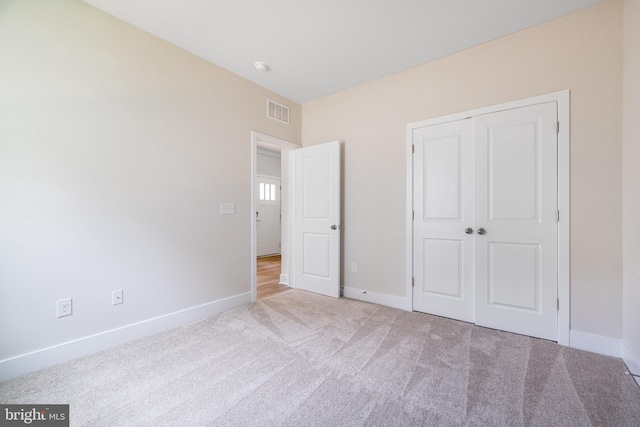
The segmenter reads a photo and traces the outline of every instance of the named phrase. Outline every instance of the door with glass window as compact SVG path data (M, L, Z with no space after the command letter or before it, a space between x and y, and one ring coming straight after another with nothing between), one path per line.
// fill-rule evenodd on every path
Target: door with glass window
M258 176L257 190L258 200L256 215L257 247L257 256L262 256L280 254L281 224L280 179L262 176Z

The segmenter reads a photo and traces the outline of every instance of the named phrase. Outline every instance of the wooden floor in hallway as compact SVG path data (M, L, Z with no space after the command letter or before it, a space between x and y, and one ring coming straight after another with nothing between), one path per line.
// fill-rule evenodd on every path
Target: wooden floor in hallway
M290 290L289 286L279 284L281 268L281 255L272 255L274 256L257 257L257 301Z

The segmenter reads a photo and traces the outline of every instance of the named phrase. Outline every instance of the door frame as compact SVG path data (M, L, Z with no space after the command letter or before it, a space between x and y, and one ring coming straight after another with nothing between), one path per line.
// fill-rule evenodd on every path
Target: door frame
M414 129L468 118L480 115L533 105L551 102L557 102L559 127L558 136L558 208L559 212L558 237L558 344L570 346L570 164L570 90L565 90L547 94L495 105L416 122L407 124L406 171L406 196L405 233L406 237L405 256L405 268L406 310L413 311L413 175L413 133Z
M257 163L257 147L260 146L281 152L281 162L286 160L287 164L286 176L281 176L281 183L286 182L287 200L286 204L281 204L281 211L283 218L287 220L285 226L288 232L287 239L281 239L282 248L280 252L284 254L286 248L287 252L289 286L296 287L293 282L294 272L294 251L293 242L294 222L288 214L293 212L294 181L294 156L288 156L287 160L284 159L286 153L303 147L301 145L254 131L251 131L251 186L250 195L251 199L250 204L251 208L249 217L251 234L250 252L251 258L250 262L251 270L251 302L257 301L257 276L256 272L257 266L257 234L255 217L256 207Z

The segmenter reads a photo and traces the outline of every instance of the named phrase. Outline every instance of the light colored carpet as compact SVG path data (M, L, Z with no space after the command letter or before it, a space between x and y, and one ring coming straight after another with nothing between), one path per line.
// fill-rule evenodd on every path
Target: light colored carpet
M640 426L640 390L632 378L624 374L625 368L621 360L572 349L541 340L477 327L466 323L345 299L337 300L295 290L223 314L5 382L0 384L0 403L70 403L72 425L107 426L217 425L246 426L418 426Z

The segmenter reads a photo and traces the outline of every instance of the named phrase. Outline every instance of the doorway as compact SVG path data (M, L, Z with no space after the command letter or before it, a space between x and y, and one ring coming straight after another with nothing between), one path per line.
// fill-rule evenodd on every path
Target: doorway
M290 153L301 146L284 140L256 132L252 132L251 153L252 188L251 197L251 245L252 301L267 297L294 287L293 278L291 227L290 213L293 209L289 195L292 184ZM259 186L262 182L262 198Z
M473 322L489 327L550 339L566 346L569 342L569 91L555 93L415 123L408 125L407 224L407 289L412 309Z
M280 151L257 146L256 183L257 206L256 211L256 239L257 263L256 276L257 300L261 300L286 291L290 289L288 285L281 283L282 270L281 253L281 238L282 234L281 225L281 188L282 166Z
M281 233L281 266L280 283L293 287L338 298L340 294L341 276L340 262L341 230L341 143L336 141L305 147L252 131L251 160L251 254L251 296L254 303L257 299L257 228L256 215L258 203L257 196L259 190L257 168L257 155L258 147L264 147L280 151L282 164L281 191L282 220Z

